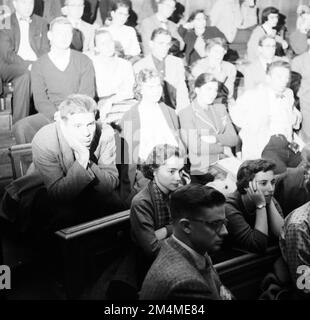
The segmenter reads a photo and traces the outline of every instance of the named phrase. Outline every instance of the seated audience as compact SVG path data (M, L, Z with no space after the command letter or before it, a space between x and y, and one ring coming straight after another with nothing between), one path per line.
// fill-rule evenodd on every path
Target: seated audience
M95 78L94 71L91 60L82 53L70 49L70 44L72 40L72 26L68 19L63 17L60 17L53 20L50 25L50 29L48 35L51 45L51 49L49 53L44 55L37 61L33 65L31 72L32 87L35 106L38 112L37 114L28 117L17 122L13 128L17 143L30 143L34 135L41 127L54 121L54 116L60 103L69 95L73 93L85 94L91 97L95 97Z
M300 5L297 9L297 15L296 30L295 30L290 34L289 38L289 42L292 49L295 54L298 55L305 53L308 50L307 33L310 29L310 6Z
M114 40L120 44L122 49L124 53L127 58L132 58L138 56L141 52L140 46L137 38L137 34L134 28L126 25L125 24L129 16L129 11L131 7L131 0L113 0L111 4L110 13L111 17L111 21L108 27L108 29L112 36Z
M163 239L169 237L172 233L171 217L168 205L169 194L178 188L182 183L182 179L185 155L176 147L165 144L155 146L144 163L142 168L145 177L151 181L133 198L130 212L131 230L132 238L137 247L141 250L145 264L149 264L154 260L158 253Z
M143 163L147 158L154 146L162 144L167 144L178 147L183 147L179 131L180 127L178 118L174 110L163 103L159 102L162 94L162 89L159 75L156 70L146 69L142 69L137 76L136 90L140 100L139 103L126 112L121 121L120 125L122 129L122 135L129 147L128 163L132 164Z
M300 112L294 107L294 99L292 90L287 87L290 76L290 66L287 62L281 61L274 61L269 67L267 71L267 80L266 84L262 84L251 90L246 91L240 98L238 98L235 105L230 107L230 114L235 125L241 129L239 134L242 140L242 159L247 160L249 159L264 158L273 160L276 164L275 172L280 173L285 171L287 167L297 167L301 160L299 148L293 137L293 129L299 129L301 121Z
M209 73L213 75L222 85L225 85L228 90L228 97L232 99L234 92L234 85L236 77L237 71L235 66L229 62L223 60L228 48L226 41L221 38L214 38L207 41L205 48L205 58L197 61L192 67L192 74L195 80L201 73Z
M163 89L163 101L169 106L175 109L177 113L182 109L188 106L189 104L188 90L185 81L185 71L183 61L179 58L173 56L168 53L171 43L171 35L166 29L158 28L152 34L150 44L150 48L151 52L146 57L135 63L134 68L135 73L138 74L141 70L146 68L151 69L156 69L159 74Z
M288 45L286 41L283 38L276 34L276 27L278 23L279 17L279 10L273 7L268 7L263 10L262 14L262 18L261 20L262 24L256 27L253 31L249 40L247 48L247 57L250 62L255 61L258 57L258 44L260 39L265 35L273 36L276 40L281 46L284 50L287 49Z
M224 207L225 197L219 192L211 188L195 184L191 184L186 186L181 187L172 193L170 201L170 208L173 224L173 235L163 243L156 259L145 277L140 294L140 300L202 300L231 300L233 297L229 290L223 285L217 273L212 264L209 254L220 249L224 237L227 233Z
M237 174L237 190L227 197L225 208L226 214L228 221L228 230L229 236L228 243L251 252L259 253L263 253L271 242L278 239L284 220L283 220L281 208L273 196L275 185L275 175L274 177L275 164L267 160L249 160L244 162L240 167Z
M217 38L222 38L226 40L225 36L217 27L213 26L207 26L207 18L205 12L202 10L197 10L191 14L189 18L187 23L179 26L178 31L183 40L185 44L185 57L188 67L201 58L205 57L205 43L208 39Z
M87 54L93 62L95 73L97 94L99 98L99 102L98 104L100 112L100 117L103 122L109 111L111 111L113 104L122 102L126 100L131 99L135 96L133 92L135 81L134 74L132 66L130 62L116 56L115 51L115 43L110 33L105 29L96 30L95 40L96 44L95 51Z
M83 13L85 5L84 6L85 0L65 0L64 5L62 9L63 14L64 14L73 26L73 36L70 48L79 51L85 52L94 49L94 43L95 25L90 24L82 20Z
M107 125L99 126L94 119L98 107L93 99L84 95L75 94L70 96L59 105L59 116L56 121L40 129L33 139L32 147L34 170L13 183L9 186L8 191L12 199L20 199L20 206L25 206L25 212L20 213L18 219L24 219L23 224L34 230L53 231L112 213L120 210L120 200L116 192L119 182L116 164L116 149L113 129ZM28 214L28 219L23 218Z
M257 59L246 66L244 73L244 89L247 90L254 88L261 83L265 83L267 76L267 69L269 65L273 62L283 58L275 57L276 45L276 40L270 36L265 35L259 40L258 47L258 55Z
M310 142L310 93L309 89L310 83L310 50L308 47L308 51L296 57L292 61L292 70L300 74L302 78L300 88L298 94L300 101L300 110L302 114L303 120L302 127L300 133L300 135L304 142L306 143ZM307 34L307 38L308 46L310 43L310 29Z
M15 8L15 12L1 22L0 37L0 95L2 92L2 83L12 82L14 88L13 97L13 123L29 115L30 97L31 93L30 86L30 75L29 71L33 62L49 50L49 45L47 37L47 24L43 18L33 14L34 6L34 0L14 0L13 4Z
M204 73L199 76L195 82L195 89L196 97L190 106L181 111L179 115L181 126L181 132L182 138L187 147L189 154L189 159L191 163L191 176L192 182L206 184L209 178L208 169L210 165L225 157L234 157L230 148L237 145L238 141L238 137L233 125L224 105L214 102L218 92L218 82L212 75Z
M288 168L285 173L281 174L277 179L276 183L275 194L274 195L281 207L283 211L284 217L285 217L294 210L301 206L310 200L310 195L308 186L310 183L310 145L306 144L301 153L302 159L301 165L296 168Z
M171 16L175 9L175 5L176 1L174 0L156 0L157 4L157 12L153 15L142 20L140 26L139 30L142 38L143 51L144 55L148 55L151 50L150 45L150 41L154 30L160 28L167 30L172 36L172 37L180 42L180 48L182 51L184 44L182 39L179 35L177 31L177 25L173 22L167 19Z

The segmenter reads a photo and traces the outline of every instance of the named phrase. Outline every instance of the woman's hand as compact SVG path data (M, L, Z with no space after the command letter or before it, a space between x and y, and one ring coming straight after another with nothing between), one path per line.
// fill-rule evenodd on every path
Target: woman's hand
M249 186L246 190L248 195L250 198L254 203L256 207L262 206L266 206L266 202L265 197L261 190L258 189L256 180L254 178L254 180L249 182Z

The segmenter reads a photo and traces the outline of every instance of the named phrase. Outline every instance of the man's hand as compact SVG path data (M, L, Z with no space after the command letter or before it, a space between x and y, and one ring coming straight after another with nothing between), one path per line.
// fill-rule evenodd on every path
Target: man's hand
M75 155L76 160L80 163L80 165L86 169L89 161L89 150L76 139L74 133L69 128L64 125L62 121L60 121L60 127L63 135L66 141L70 147L73 151Z

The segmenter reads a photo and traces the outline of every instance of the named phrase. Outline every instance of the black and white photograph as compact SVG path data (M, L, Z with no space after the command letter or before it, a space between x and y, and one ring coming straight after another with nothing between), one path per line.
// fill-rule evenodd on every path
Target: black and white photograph
M255 309L264 300L310 300L310 0L0 0L0 305L14 301L99 301L101 316L129 317L184 316L217 319L219 312L227 312L239 302L255 301ZM215 300L233 300L222 304L211 304Z

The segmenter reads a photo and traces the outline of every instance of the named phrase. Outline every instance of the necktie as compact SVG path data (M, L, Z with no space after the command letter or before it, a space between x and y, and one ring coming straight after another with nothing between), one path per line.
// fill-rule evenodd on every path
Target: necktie
M83 48L84 37L81 31L75 28L73 30L73 36L72 41L70 47L72 49L82 52Z

